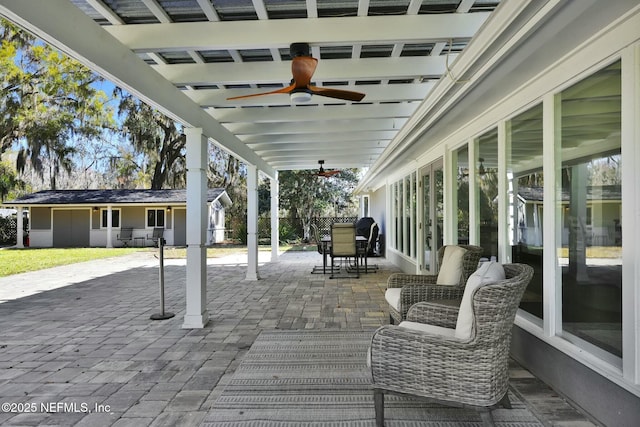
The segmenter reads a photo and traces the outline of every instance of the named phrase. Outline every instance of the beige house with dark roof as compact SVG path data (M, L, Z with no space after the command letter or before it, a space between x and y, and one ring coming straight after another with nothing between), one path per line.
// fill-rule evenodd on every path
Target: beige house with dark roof
M160 230L167 245L178 246L186 246L186 190L117 190L51 190L36 192L6 203L6 205L17 208L19 212L28 209L29 214L28 233L28 245L32 247L92 247L149 246L154 244L154 229ZM208 216L207 245L224 240L225 222L225 208L231 206L232 203L226 191L220 188L208 189L207 196ZM24 226L18 225L18 244L23 241L21 235Z

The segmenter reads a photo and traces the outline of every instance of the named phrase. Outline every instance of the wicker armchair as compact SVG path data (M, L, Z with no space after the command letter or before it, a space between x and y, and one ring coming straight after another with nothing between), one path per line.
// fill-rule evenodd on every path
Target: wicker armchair
M500 404L510 409L507 393L508 385L508 361L512 327L518 306L525 289L532 277L533 269L526 264L504 264L506 279L482 285L471 293L473 321L469 338L456 337L457 330L448 329L448 333L441 333L437 327L425 331L408 329L402 326L383 326L374 333L370 350L370 359L377 425L384 426L384 393L390 392L420 396L447 405L480 409L484 425L493 425L491 410ZM444 306L431 302L423 302L415 305L408 311L408 321L434 324L433 320L440 318L441 310L457 311L457 307ZM455 321L443 327L456 329Z
M407 312L412 305L418 302L436 300L453 300L460 301L462 297L467 279L477 268L483 250L480 246L466 245L457 245L467 250L463 258L463 273L460 282L458 286L436 285L437 275L420 275L397 273L393 274L388 278L387 285L387 289L396 288L402 288L400 295L400 300L398 308L389 303L390 323L398 323L406 319ZM438 264L442 265L446 245L438 250Z

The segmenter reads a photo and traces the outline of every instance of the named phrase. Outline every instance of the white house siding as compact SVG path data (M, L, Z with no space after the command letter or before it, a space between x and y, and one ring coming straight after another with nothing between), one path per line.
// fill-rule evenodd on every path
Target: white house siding
M540 283L543 287L542 311L537 315L519 310L513 353L526 366L605 425L639 425L640 418L640 272L635 266L640 265L640 247L634 243L640 238L639 214L640 192L635 184L640 180L640 41L640 7L636 1L579 3L588 10L575 23L565 18L563 25L553 24L555 35L541 24L537 40L527 44L528 50L513 53L521 62L509 64L513 73L502 79L488 77L423 134L411 147L416 160L382 175L388 192L385 202L371 198L372 210L385 208L387 234L391 236L395 215L399 212L393 190L426 165L444 158L445 179L444 192L445 212L457 212L455 194L456 150L467 145L470 158L482 157L482 148L476 144L480 136L497 129L495 166L499 175L497 200L500 213L495 237L500 262L512 262L513 224L508 208L511 198L507 168L511 120L537 105L543 105L541 144L544 154L532 167L544 172L544 210L526 214L540 232L529 237L542 247L539 261L544 267ZM564 284L562 265L571 261L558 261L558 250L564 242L571 252L581 252L569 244L570 232L557 193L562 183L561 169L585 163L579 158L602 158L620 152L614 160L622 163L622 202L599 199L586 203L585 182L575 170L573 185L567 188L592 208L593 226L578 224L583 230L580 234L586 246L621 246L621 258L604 260L623 272L610 277L609 289L601 286L599 295L584 296L587 306L608 307L615 317L615 305L619 303L621 324L602 322L608 327L598 330L596 321L588 320L593 329L583 336L563 319L563 304L572 304L581 296L561 295ZM559 108L562 94L607 69L615 72L620 69L620 95L603 86L602 101L619 102L620 108L613 119L619 121L619 131L602 140L603 125L594 122L581 125L583 152L562 145L563 117L565 125L571 121ZM394 246L395 240L387 237L387 257L408 272L415 272L419 260ZM446 214L444 220L444 244L458 243L456 215ZM469 238L471 244L479 244L482 237L472 225ZM573 255L583 264L597 261L582 252ZM582 291L592 293L586 284L590 275L585 275ZM474 225L479 223L479 213L470 213ZM621 229L609 225L619 218ZM417 191L418 205L422 204L421 191ZM529 77L516 84L520 75ZM596 103L597 93L588 95ZM593 342L588 334L599 337Z

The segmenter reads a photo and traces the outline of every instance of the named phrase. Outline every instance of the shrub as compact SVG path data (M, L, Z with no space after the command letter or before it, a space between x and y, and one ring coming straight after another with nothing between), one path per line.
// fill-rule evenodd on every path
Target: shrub
M17 226L16 219L12 217L0 217L0 244L7 245L15 245L17 237Z

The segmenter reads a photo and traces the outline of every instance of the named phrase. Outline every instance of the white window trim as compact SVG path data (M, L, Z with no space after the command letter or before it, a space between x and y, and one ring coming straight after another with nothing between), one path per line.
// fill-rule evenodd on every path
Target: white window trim
M152 226L149 225L147 221L148 217L148 212L151 210L156 211L156 223L157 221L157 211L164 211L164 223L161 227L166 229L167 223L167 217L166 208L160 207L148 207L150 208L145 208L145 219L144 217L145 228L150 230L154 228L159 228L159 226L158 225Z
M121 208L111 208L112 214L112 223L113 221L113 212L118 211L119 213L119 223L117 227L112 225L111 229L116 230L121 229L122 223L122 215ZM108 208L100 208L99 217L100 230L107 230L108 228L107 224L103 225L102 220L103 212L105 212L109 210Z

